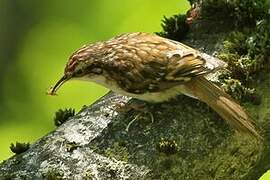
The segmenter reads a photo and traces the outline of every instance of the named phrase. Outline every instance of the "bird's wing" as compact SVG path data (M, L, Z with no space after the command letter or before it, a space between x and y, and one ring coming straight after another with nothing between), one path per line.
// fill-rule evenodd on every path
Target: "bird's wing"
M140 94L147 92L158 92L186 82L192 79L192 77L210 73L224 66L224 62L213 57L193 49L181 43L153 35L142 33L137 33L128 35L118 37L122 40L121 48L117 47L111 47L115 52L113 61L106 61L107 71L109 73L109 77L115 80L119 87L129 93ZM127 41L125 36L132 36L131 40Z
M166 79L170 81L177 81L182 82L180 81L186 82L190 80L194 77L211 73L216 71L217 70L226 66L226 63L214 57L204 53L198 51L179 43L179 45L182 45L183 47L173 51L169 51L167 52L167 56L169 60L168 62Z

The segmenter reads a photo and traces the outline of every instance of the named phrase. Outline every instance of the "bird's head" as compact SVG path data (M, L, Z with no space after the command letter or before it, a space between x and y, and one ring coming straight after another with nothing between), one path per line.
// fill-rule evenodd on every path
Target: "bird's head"
M67 63L64 71L64 75L60 78L54 86L49 90L48 94L51 95L56 95L57 90L66 82L72 79L87 79L91 80L91 78L92 78L103 73L103 70L100 61L101 52L100 51L102 44L96 44L85 46L83 47L71 55Z

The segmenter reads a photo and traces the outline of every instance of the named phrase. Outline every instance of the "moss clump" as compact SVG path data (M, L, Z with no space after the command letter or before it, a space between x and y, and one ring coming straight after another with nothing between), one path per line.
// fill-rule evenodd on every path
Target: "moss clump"
M252 75L253 75L263 68L267 60L267 54L270 49L264 41L270 41L267 39L270 33L266 34L264 38L262 38L262 34L264 37L264 33L258 33L255 29L255 33L245 32L234 32L230 34L224 42L224 47L223 51L219 54L219 58L227 62L229 66L228 67L231 72L231 78L239 78L241 81L246 82L252 79ZM263 47L259 44L264 44L265 46ZM262 52L258 51L258 48L260 48Z
M186 15L178 14L180 15L175 15L169 18L165 17L164 18L161 25L163 29L163 31L156 34L161 36L167 38L179 41L183 39L185 37L189 30L189 26L186 22L187 15L186 17Z
M57 126L57 127L66 122L69 118L74 116L75 114L75 110L71 108L67 109L60 109L55 113L54 122L55 126Z
M247 25L251 26L255 26L256 22L257 21L263 19L267 16L268 12L268 8L266 7L269 7L267 0L206 0L201 2L202 12L202 17L205 18L209 17L218 19L222 17L231 21L237 27L247 26Z
M13 143L11 143L10 148L11 151L16 154L20 154L28 150L30 146L30 143L22 143L16 142L15 146Z
M224 49L220 53L218 57L228 63L229 72L223 73L219 78L223 84L225 90L239 100L249 101L259 105L260 99L256 93L254 88L250 88L255 85L254 83L255 75L265 68L267 68L266 64L270 63L269 62L270 48L270 20L262 20L257 22L256 27L242 31L243 32L238 31L231 33L224 42Z
M178 149L178 146L175 140L173 140L161 138L160 142L157 145L157 149L158 151L167 155L171 155L177 153Z
M64 179L63 177L64 175L65 174L57 169L51 169L49 170L44 174L43 173L43 178L47 180L59 180Z
M253 104L258 105L261 103L261 99L259 95L256 92L254 88L248 88L242 85L242 84L239 80L235 79L234 79L228 78L230 79L224 79L224 82L222 86L225 91L232 95L235 99L239 101L250 102Z
M127 162L129 158L129 154L127 149L124 145L117 142L113 144L113 147L109 148L105 151L105 155L110 158L113 158L118 160Z

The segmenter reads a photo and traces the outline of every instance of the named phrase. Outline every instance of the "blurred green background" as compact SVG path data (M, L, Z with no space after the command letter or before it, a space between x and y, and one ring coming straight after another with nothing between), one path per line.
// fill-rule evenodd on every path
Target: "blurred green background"
M172 0L168 1L160 0L134 0L130 1L124 0L102 0L96 1L82 0L78 1L54 0L39 1L33 0L0 0L0 113L0 160L6 159L12 155L9 148L11 142L33 142L54 129L54 125L53 120L54 112L60 108L74 108L78 111L84 105L88 105L92 103L101 96L105 94L108 90L95 84L74 81L66 84L62 87L56 97L46 96L46 92L62 74L66 61L73 51L85 44L100 40L105 40L120 33L141 31L148 32L157 32L161 30L160 22L164 15L169 16L182 12L185 13L189 7L189 3L185 0Z
M169 16L181 12L185 13L189 6L188 2L184 0L171 0L167 3L162 0L152 0L148 1L140 0L134 0L130 1L124 0L102 0L96 1L82 0L78 1L54 0L39 1L33 0L0 0L0 66L0 109L1 113L0 120L0 160L8 158L11 154L9 148L10 142L32 142L48 133L55 128L53 121L54 112L60 108L66 108L73 107L78 111L84 105L89 105L101 96L105 94L108 90L95 84L73 81L64 85L60 90L57 97L46 96L46 91L51 86L62 76L65 65L72 52L87 43L101 40L105 40L121 33L138 31L155 32L161 30L160 23L164 15Z

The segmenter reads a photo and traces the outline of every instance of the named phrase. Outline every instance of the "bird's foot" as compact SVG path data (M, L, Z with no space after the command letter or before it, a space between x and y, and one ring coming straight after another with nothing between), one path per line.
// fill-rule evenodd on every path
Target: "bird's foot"
M135 111L136 113L135 117L129 122L125 129L127 131L129 131L130 126L137 120L145 118L145 115L148 115L152 123L154 122L154 117L153 113L152 113L147 105L148 104L142 103L136 103L128 104L120 103L115 106L117 106L115 110L115 111L120 112L126 112Z
M146 114L149 115L150 119L151 119L151 123L155 122L154 121L154 117L152 113L152 112L147 111L149 112L143 111L145 112L140 112L130 121L126 127L125 131L126 130L128 132L131 125L137 120L143 117L145 117Z

